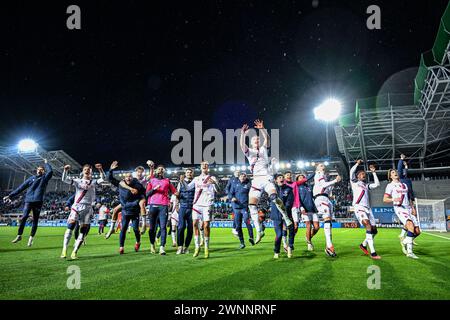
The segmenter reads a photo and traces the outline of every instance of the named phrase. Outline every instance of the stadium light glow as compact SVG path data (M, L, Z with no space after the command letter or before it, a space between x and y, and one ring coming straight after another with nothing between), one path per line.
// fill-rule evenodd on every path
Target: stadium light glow
M298 161L296 165L297 165L297 168L304 168L305 165L303 161Z
M247 168L244 164L242 167L241 165L241 170L244 171L246 171L246 167Z
M230 169L230 171L235 171L236 169L236 167L235 166L231 166Z
M336 99L332 98L328 98L330 99L325 100L322 104L315 108L314 111L315 119L324 121L329 122L335 121L340 115L342 107L342 105L340 101Z
M219 172L222 172L223 171L223 167L219 167Z
M324 163L325 166L328 166L329 164L328 160L327 162L326 160Z
M287 163L286 166L287 169L290 169L291 168L291 164L289 163Z
M315 166L317 164L315 162L311 162L311 166Z
M173 172L169 169L168 168L167 172L169 175Z
M18 148L19 152L26 153L31 153L36 151L38 146L38 145L34 140L30 139L26 138L28 139L22 139L18 144Z
M307 161L305 164L306 167L309 167L310 165L309 161L308 163Z

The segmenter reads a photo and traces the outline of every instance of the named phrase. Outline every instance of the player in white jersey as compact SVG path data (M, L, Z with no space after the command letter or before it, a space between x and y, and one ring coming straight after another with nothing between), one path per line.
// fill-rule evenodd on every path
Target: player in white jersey
M209 175L209 163L205 161L201 163L201 175L194 178L187 186L189 189L193 184L195 187L195 194L193 203L192 214L195 246L194 257L198 257L201 245L200 238L199 222L202 222L204 231L204 240L205 258L209 257L210 224L212 217L211 208L214 202L214 198L219 189L216 177Z
M141 166L136 167L133 176L135 178L142 184L144 188L146 188L150 178L153 176L154 166L154 162L148 159L147 164L150 168L150 172L148 176L145 176L145 168ZM105 236L106 239L109 239L111 235L115 232L118 215L122 208L120 204L113 209L111 220L111 224L110 228L108 232ZM141 215L142 223L141 234L144 234L146 229L146 217L147 215L145 199L140 200ZM131 191L131 192L135 194L138 192L136 189L129 187L123 180L120 182L120 186Z
M177 238L176 240L177 229L179 218L178 214L179 208L179 204L178 197L174 194L172 194L170 200L170 212L171 210L170 219L171 235L173 244L172 247L177 247Z
M267 192L269 196L270 201L272 201L280 212L287 226L290 226L292 223L287 214L282 200L278 198L273 180L273 176L270 167L271 164L268 155L268 149L270 146L270 138L262 120L254 120L255 127L262 134L264 141L261 146L259 136L255 136L251 138L251 149L246 144L245 139L249 129L248 125L244 124L241 130L240 143L241 148L248 160L250 165L250 170L253 176L251 189L249 193L249 209L257 234L255 244L259 243L264 235L259 219L257 206L261 197L262 192Z
M336 253L332 241L332 232L333 206L329 198L332 186L337 183L341 181L341 177L339 175L333 180L330 182L325 174L325 165L322 163L317 164L314 179L313 196L315 205L317 209L319 215L322 216L324 222L323 227L325 235L326 241L326 245L325 252L328 256L332 257L336 257Z
M375 224L375 220L370 205L369 194L369 190L372 190L380 186L379 180L376 173L376 169L374 165L370 165L369 168L373 175L374 179L374 183L366 184L366 173L364 170L356 171L358 166L362 164L363 160L357 160L356 164L350 169L350 179L353 195L353 207L357 218L360 224L366 228L366 236L364 241L360 245L360 249L368 256L367 244L369 247L372 259L377 260L382 259L376 252L374 244L374 238L378 231Z
M62 181L75 187L75 200L71 208L71 212L68 219L68 226L64 236L63 247L61 258L66 258L67 252L67 248L71 238L73 230L78 220L80 227L80 233L75 243L73 251L71 255L71 259L77 259L77 253L87 233L93 214L93 210L92 203L95 202L96 196L96 186L105 181L105 174L101 164L96 164L95 167L99 170L101 177L100 179L92 179L92 165L84 165L82 169L82 178L70 178L68 175L70 168L69 164L65 166L62 176Z
M400 177L397 170L391 169L388 172L388 179L390 182L386 187L383 199L383 202L393 204L394 211L402 224L408 230L405 238L402 242L402 251L408 258L419 259L413 252L413 239L420 235L420 231L417 219L412 213L412 199L410 199L407 184L400 182Z
M102 203L104 204L98 204L99 208L98 219L99 227L98 234L100 235L103 233L105 225L107 224L107 217L110 211L106 205L106 204Z

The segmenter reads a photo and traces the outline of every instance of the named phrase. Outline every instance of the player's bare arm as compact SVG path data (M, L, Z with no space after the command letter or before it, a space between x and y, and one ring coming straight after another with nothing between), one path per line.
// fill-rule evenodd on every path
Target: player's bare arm
M271 147L270 146L270 137L268 133L266 128L264 126L264 121L259 119L258 119L254 121L254 127L260 131L264 139L264 141L263 146L267 148Z
M146 163L150 170L148 177L147 175L147 180L151 179L154 175L154 168L155 166L153 161L152 160L148 160Z
M95 168L99 171L100 175L100 177L103 181L104 180L106 179L106 175L103 168L102 164L98 163L96 165L95 163Z
M248 148L248 147L245 142L245 139L249 129L249 126L246 124L244 124L241 129L240 142L240 146L243 153L247 153L246 152Z

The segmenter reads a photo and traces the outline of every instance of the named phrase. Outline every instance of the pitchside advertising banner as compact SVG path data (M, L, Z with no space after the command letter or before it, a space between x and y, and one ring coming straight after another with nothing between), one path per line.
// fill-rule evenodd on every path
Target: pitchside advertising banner
M39 222L39 227L66 227L68 222L64 220L52 221L48 221L44 220ZM211 222L211 228L233 228L233 220L216 220ZM348 227L357 227L357 225L353 226L337 222L333 222L332 226L335 228ZM268 220L265 224L266 228L273 228L273 222ZM99 223L94 222L90 224L93 227L97 227ZM300 223L298 228L304 228L306 227L304 223ZM246 228L246 226L243 222L242 228ZM29 221L26 225L32 225ZM323 223L321 221L320 226L323 227ZM14 223L11 225L15 225ZM254 227L253 222L252 225Z
M399 224L399 221L396 215L395 215L393 207L373 207L372 210L375 220L380 224L384 225L395 224Z
M394 213L393 207L373 207L372 210L375 219L378 225L382 227L395 227L393 228L399 227L400 222L399 222L397 217ZM42 220L39 222L39 226L46 227L66 227L67 225L66 220L60 220L52 221ZM211 228L233 228L233 220L215 220L211 222ZM357 228L362 227L355 221L349 222L333 222L332 227L335 228ZM268 228L273 228L273 221L266 221L264 225ZM307 226L303 223L299 223L299 228L304 228ZM94 222L90 225L97 228L98 222ZM321 221L319 226L323 227L323 223ZM243 228L246 228L245 224L243 222ZM31 225L30 221L27 225ZM15 223L11 224L14 225Z

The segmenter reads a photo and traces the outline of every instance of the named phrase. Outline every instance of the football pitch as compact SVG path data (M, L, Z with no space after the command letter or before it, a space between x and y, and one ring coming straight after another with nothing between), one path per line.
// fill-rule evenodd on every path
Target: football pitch
M325 255L323 229L313 240L315 252L306 251L303 229L299 229L296 239L294 257L290 260L283 252L279 260L273 260L273 246L274 234L272 229L266 229L266 234L261 243L253 247L249 243L244 250L238 250L238 240L231 235L231 229L212 229L209 259L203 259L203 251L198 258L192 258L193 242L188 255L175 255L175 248L166 247L167 256L151 255L149 249L148 232L143 237L141 251L134 253L134 234L128 234L124 255L118 255L118 234L113 235L109 240L97 234L97 228L92 228L87 238L87 245L80 248L78 261L60 259L64 228L39 227L33 247L27 248L29 228L25 229L23 240L17 244L11 244L18 228L0 227L0 299L134 299L193 300L198 299L215 300L266 299L301 300L334 299L450 299L450 233L422 234L417 240L419 245L414 249L420 260L407 259L402 253L398 238L399 229L380 229L375 243L382 260L374 261L363 255L358 246L364 236L364 229L333 229L333 238L338 258L330 258ZM68 289L67 284L71 266L79 266L81 283L80 289ZM379 269L380 289L368 289L371 279L373 269Z

